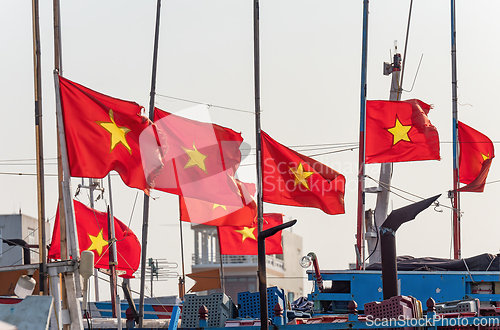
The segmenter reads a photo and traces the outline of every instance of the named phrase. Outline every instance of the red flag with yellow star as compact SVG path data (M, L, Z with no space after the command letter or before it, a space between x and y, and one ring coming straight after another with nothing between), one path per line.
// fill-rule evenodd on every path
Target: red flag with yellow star
M491 140L485 135L465 124L461 122L458 122L458 136L460 148L459 165L459 181L467 185L457 190L463 192L483 192L486 180L491 164L493 158L495 157L494 152L494 146Z
M432 125L427 116L431 106L417 99L413 99L405 101L367 101L366 108L366 144L365 155L366 163L382 163L412 161L429 160L440 160L439 138L437 129Z
M262 153L263 193L263 201L276 204L318 208L331 215L344 213L344 201L345 177L338 172L313 159L292 150L274 140L262 130L261 135Z
M243 140L240 133L214 124L196 121L155 109L155 121L153 125L144 131L140 138L143 165L148 184L155 189L166 192L228 206L242 207L253 201L247 199L239 189L235 179L234 174L239 165L241 158L239 147Z
M74 201L74 206L80 251L88 250L94 252L94 268L109 269L108 238L108 217L107 213L97 211L92 209L77 201ZM133 273L138 269L141 255L141 246L135 234L124 224L115 217L114 220L118 265L116 266L117 274L125 278L134 278ZM59 208L57 210L51 244L48 253L48 258L53 259L60 259L60 231Z
M149 125L141 115L141 107L134 102L126 101L104 95L62 77L59 77L62 109L67 147L71 176L80 177L103 178L112 170L117 171L126 185L143 190L148 188L142 167L139 145L139 134Z
M179 200L180 220L186 222L215 226L251 226L256 223L257 209L256 202L253 200L243 207L238 207L199 200L180 196ZM241 191L245 192L244 196L248 196L252 198L256 191L255 184L236 181Z
M257 223L253 226L248 227L244 226L226 226L217 228L221 254L226 255L258 255L258 246L257 242L258 234ZM282 254L283 252L281 239L282 235L281 230L278 233L266 239L266 254ZM263 230L264 230L274 227L283 223L283 214L275 213L264 214Z

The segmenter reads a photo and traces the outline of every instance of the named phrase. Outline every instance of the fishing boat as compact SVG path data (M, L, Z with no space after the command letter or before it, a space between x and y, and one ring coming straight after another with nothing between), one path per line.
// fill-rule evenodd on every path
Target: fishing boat
M464 302L456 303L460 306L466 305L471 309L476 306L475 314L471 316L470 322L481 321L479 308L488 309L489 315L496 315L493 302L500 301L497 290L499 273L496 259L488 255L477 257L483 260L477 268L469 266L474 264L474 260L463 259L465 270L457 270L456 265L442 260L426 260L426 263L412 260L420 266L428 268L437 267L444 268L449 267L454 270L433 272L412 271L407 273L400 271L401 284L397 290L402 293L423 301L428 297L432 297L436 303L446 303L452 300L479 299L480 303L475 305ZM329 320L333 323L321 328L341 329L348 328L365 328L367 321L366 317L356 315L360 311L367 313L366 307L356 308L354 301L360 306L384 300L382 280L382 272L369 269L375 265L364 267L364 254L358 246L358 268L366 268L350 271L326 271L318 268L308 273L309 279L315 282L315 288L310 297L314 302L313 315L314 322L325 323ZM73 240L69 255L73 255L73 262L62 265L63 269L56 273L74 273L77 279L72 278L73 274L68 275L71 302L73 310L69 314L74 327L82 327L81 308L75 303L79 294L79 271L75 261L79 259L79 252ZM275 309L275 318L270 317L267 306L261 302L256 304L262 311L260 320L230 320L221 326L234 326L259 325L266 330L268 326L267 318L271 319L276 327L289 327L293 329L296 325L310 322L300 317L294 317L295 325L285 325L288 321L287 316L283 316L284 305ZM265 263L260 262L259 270L261 283L260 299L265 299L267 288L265 276ZM207 316L211 310L199 310L199 314L192 317L199 318L199 323L193 326L202 328L207 326ZM416 319L419 315L416 300L399 300L407 302L414 312L411 316ZM255 50L256 66L256 81L259 81L258 44ZM428 317L434 316L436 305L431 301L428 305ZM71 193L66 185L65 191L66 205L71 205ZM402 323L391 327L407 327L412 326L410 322L403 319ZM258 22L258 1L254 1L254 13L257 24ZM359 241L365 235L362 224L358 233ZM428 325L434 327L445 325L444 323L435 322ZM366 95L365 91L366 81L362 80L362 94ZM260 105L256 102L256 115L260 116ZM417 283L426 289L413 291ZM256 85L256 99L260 100L260 91ZM367 1L365 1L365 13L367 21L368 12ZM75 232L74 224L70 222L71 232ZM71 220L71 207L66 214ZM178 322L171 322L170 326L174 327ZM361 224L365 213L361 212ZM230 312L230 317L235 317L234 312ZM328 319L326 314L335 315ZM152 107L154 106L154 98L151 99ZM151 94L154 95L154 83ZM393 67L398 66L395 60ZM286 301L282 297L282 305ZM338 316L339 312L346 315ZM258 23L255 31L258 33ZM261 144L259 138L256 144ZM318 258L323 256L318 252ZM361 193L365 193L363 186ZM143 263L146 255L143 254ZM70 178L66 172L65 177ZM145 278L143 273L140 278Z

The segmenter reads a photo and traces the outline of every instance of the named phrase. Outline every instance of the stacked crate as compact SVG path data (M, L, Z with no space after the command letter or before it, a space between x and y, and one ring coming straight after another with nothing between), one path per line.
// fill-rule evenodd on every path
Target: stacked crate
M393 320L395 321L403 319L419 318L419 301L410 296L396 296L380 302L372 302L364 304L364 311L367 319L376 320ZM411 327L402 329L410 330L415 329Z
M252 293L248 291L238 293L238 302L240 306L238 313L239 318L243 318L247 317L250 318L260 318L260 293L258 292ZM284 312L283 316L286 315L286 303L284 290L278 287L268 287L267 290L268 317L271 321L274 317L274 313L273 309L277 302L281 306Z
M195 328L199 327L199 310L202 305L206 306L208 310L208 321L207 323L208 327L223 327L228 319L232 318L235 307L230 298L225 293L214 293L210 295L202 295L190 294L184 296L185 301L183 305L181 318L182 318L181 328Z

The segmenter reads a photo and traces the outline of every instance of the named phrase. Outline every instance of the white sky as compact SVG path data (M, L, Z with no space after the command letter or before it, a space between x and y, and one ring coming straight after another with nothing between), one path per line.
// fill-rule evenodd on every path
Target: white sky
M261 87L262 129L284 145L358 142L359 131L362 1L327 1L261 0ZM250 111L254 111L252 0L163 1L162 7L157 86L158 94ZM67 0L62 2L63 76L105 94L136 102L148 108L155 19L156 1ZM7 165L6 160L35 159L35 150L31 1L0 1L0 73L1 122L0 132L0 214L22 213L37 217L36 176L3 175L7 172L35 173L35 165ZM452 187L451 117L450 1L422 0L414 3L408 49L404 88L410 89L421 54L423 59L413 92L403 94L403 98L418 98L435 106L428 116L440 133L442 160L394 164L393 185L423 197L443 193L440 203L450 205L445 192ZM500 141L495 98L500 67L494 59L500 48L497 42L499 1L457 1L457 44L460 120L486 134L494 141ZM265 212L283 212L286 218L299 219L293 230L304 237L304 252L316 251L322 269L345 269L354 259L356 223L356 171L358 154L357 150L316 157L344 174L347 178L345 215L329 216L315 209L265 205ZM409 1L370 1L368 71L368 99L388 99L390 78L382 75L382 62L387 61L395 39L403 51ZM498 252L496 202L500 187L499 183L486 186L485 193L462 193L463 222L462 233L463 256ZM430 208L398 231L398 255L450 257L451 213L447 208L439 214ZM45 168L46 174L55 174L56 139L53 71L52 1L40 1L42 68L44 153L49 163ZM164 258L180 264L177 196L157 192L151 204L148 257ZM255 146L253 115L213 107L209 112L214 122L242 132L245 142ZM128 224L137 190L126 187L116 175L113 184L114 215ZM54 219L57 194L56 177L46 176L46 219ZM166 111L179 111L193 104L156 96L156 106ZM130 227L141 237L143 197L140 193ZM188 225L184 225L186 271L190 272L193 237ZM155 284L155 295L177 294L177 285L175 279ZM255 166L242 166L240 176L253 181ZM389 208L399 208L409 203L392 194ZM378 165L369 165L366 173L378 179ZM500 179L495 160L488 181ZM375 207L375 196L368 196L366 208ZM132 286L137 291L139 280L133 280ZM104 203L99 201L96 208L104 210ZM73 191L81 180L73 179ZM319 151L304 151L308 156ZM89 200L81 195L80 200L85 203ZM101 295L107 289L101 284Z

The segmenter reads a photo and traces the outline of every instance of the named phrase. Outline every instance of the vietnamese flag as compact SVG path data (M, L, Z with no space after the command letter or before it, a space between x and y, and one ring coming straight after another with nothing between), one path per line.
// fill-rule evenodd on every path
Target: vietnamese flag
M258 245L257 241L258 235L257 223L253 226L246 226L238 227L226 226L217 228L220 247L220 251L222 255L258 255ZM281 230L278 233L266 239L266 254L282 254L283 252L281 239L282 235ZM264 221L262 230L264 230L274 227L283 223L283 214L273 213L263 214Z
M239 207L214 203L196 199L179 197L180 219L181 221L207 225L216 226L252 226L256 223L257 213L257 208L256 203L252 196L255 194L255 184L248 183L244 183L237 181L241 191L243 191L245 196L250 200L246 205Z
M185 197L192 198L228 206L241 207L252 201L246 201L235 180L234 174L239 165L241 158L239 147L243 140L240 133L214 124L196 121L155 109L154 124L143 132L140 138L143 165L148 184L155 189Z
M365 155L366 163L382 163L412 161L429 160L440 160L440 153L438 130L432 125L427 116L431 108L431 106L417 99L412 99L405 101L367 101L366 108L366 142Z
M460 148L459 165L459 181L467 185L457 190L459 191L464 192L483 192L486 180L494 154L494 147L492 141L485 135L465 124L459 121L458 124L458 136Z
M79 177L102 178L112 170L117 171L126 185L143 190L148 189L142 168L141 155L139 147L139 135L148 125L141 116L141 106L133 102L118 99L99 93L62 77L59 77L62 110L71 177Z
M74 201L74 206L79 246L80 251L88 250L94 252L94 268L109 269L108 224L108 214L94 210L77 201ZM133 273L138 269L141 255L141 246L135 234L124 224L115 217L114 220L116 244L118 263L116 267L117 274L125 278L134 278ZM60 259L60 231L59 208L57 210L51 244L48 253L48 258L53 259Z
M344 201L345 177L336 171L313 159L298 153L279 143L262 131L261 133L262 153L263 191L263 201L270 203L294 206L318 208L331 215L344 213Z

